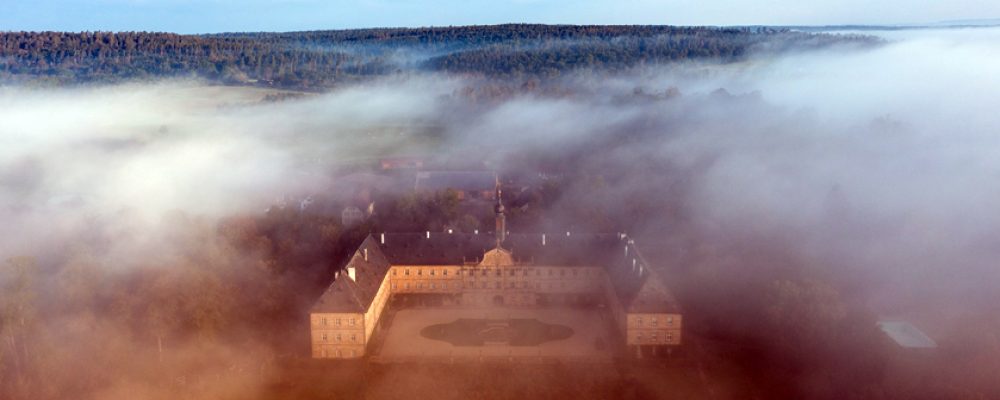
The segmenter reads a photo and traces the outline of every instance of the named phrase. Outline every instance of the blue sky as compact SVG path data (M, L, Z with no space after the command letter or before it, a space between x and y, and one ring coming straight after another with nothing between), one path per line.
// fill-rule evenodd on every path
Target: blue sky
M405 0L105 0L0 0L0 30L138 30L195 33L230 31L278 31L386 26L412 26L490 24L512 22L590 24L666 24L689 25L794 24L869 24L916 23L983 18L1000 18L1000 0L812 0L552 0L447 0L427 1Z

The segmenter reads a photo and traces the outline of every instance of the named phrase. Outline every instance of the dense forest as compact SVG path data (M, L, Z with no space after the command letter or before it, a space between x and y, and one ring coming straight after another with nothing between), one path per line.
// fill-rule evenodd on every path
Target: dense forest
M111 82L164 76L171 77L193 76L224 84L246 84L305 89L318 89L390 74L425 71L439 71L493 77L553 77L578 69L622 70L637 66L689 60L731 62L745 59L752 54L823 48L836 45L874 45L878 40L868 37L806 33L782 29L649 26L587 26L501 25L464 27L375 29L281 33L235 33L206 35L136 32L0 32L0 81L23 81L60 83Z

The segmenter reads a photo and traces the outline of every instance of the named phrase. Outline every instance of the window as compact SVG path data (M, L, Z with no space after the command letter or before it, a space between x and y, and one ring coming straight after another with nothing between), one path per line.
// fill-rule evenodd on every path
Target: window
M337 326L341 326L341 320L340 318L336 318L335 321L335 325Z
M410 275L410 271L409 269L405 269L404 274L404 275L408 276Z
M641 332L637 333L637 340L638 342L642 342L643 338L643 334L644 333Z
M523 272L523 276L527 276L529 275L529 271L526 269L524 269Z
M672 342L672 337L673 337L672 333L668 332L667 334L666 332L666 341L668 342Z
M481 274L482 276L486 276L487 275L489 270L487 269L483 269Z
M409 284L408 282L404 284L404 288L408 290L409 288L410 290L410 282Z
M515 276L516 271L513 269L511 269L509 275L511 276Z
M651 342L657 342L658 335L657 332L652 332L651 335Z
M548 272L548 276L550 276L550 277L554 275L554 271L551 269L549 269Z
M351 349L353 350L350 350L350 357L355 357L355 350Z
M435 288L436 290L436 284L434 283L430 283L430 289L434 290Z
M494 286L495 286L496 289L500 289L501 288L501 284L500 282L496 282Z
M423 283L418 283L417 286L418 289L423 289Z
M356 334L352 334L351 336L351 340L352 342L356 342L357 340L357 336Z
M535 273L536 276L540 276L541 274L541 270L536 268Z
M651 324L653 327L657 327L658 325L658 318L656 317L652 317L651 320Z
M342 350L337 350L337 358L343 358Z
M641 317L637 317L636 320L636 326L638 327L642 327L643 323L643 319Z
M673 321L673 317L668 316L667 319L667 324L672 326Z
M322 341L324 342L328 341L328 335L325 333L323 333L322 336Z
M578 270L574 269L572 270L572 274L575 278L578 274Z
M338 342L342 342L342 334L338 333L336 335L336 341Z
M480 287L481 289L485 289L486 287L486 283L484 282L480 282Z
M329 323L328 322L327 318L323 317L325 318L322 318L322 325L325 326Z
M435 276L435 270L433 269L430 270L430 275L433 276Z
M448 276L448 270L446 269L443 270L443 275L446 276Z
M397 289L397 282L396 284L395 282L391 284L391 288L393 289Z
M498 276L498 277L502 275L502 271L498 268L496 271L496 276Z
M417 269L417 274L418 276L422 276L422 269Z
M397 270L395 269L392 270L392 275L395 276L397 275Z
M322 356L323 358L327 358L328 356L327 349L326 351L325 349L321 351Z
M565 269L561 270L560 271L560 276L563 277L567 274L565 274Z
M356 324L356 320L355 318L351 318L350 320L350 324L351 326L355 326Z

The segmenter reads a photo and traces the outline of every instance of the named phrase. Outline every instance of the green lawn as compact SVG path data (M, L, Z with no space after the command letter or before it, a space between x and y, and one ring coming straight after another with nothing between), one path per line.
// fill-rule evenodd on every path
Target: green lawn
M513 346L537 346L546 342L570 338L574 333L573 329L562 325L544 323L536 319L475 319L461 318L446 324L438 324L425 327L420 333L425 338L444 341L456 346L481 346L491 343L501 343Z

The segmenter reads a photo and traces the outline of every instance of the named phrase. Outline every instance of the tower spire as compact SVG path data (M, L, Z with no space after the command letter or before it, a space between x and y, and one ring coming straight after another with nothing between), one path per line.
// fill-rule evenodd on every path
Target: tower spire
M501 183L499 178L499 174L495 174L496 181L495 186L495 210L496 226L495 230L496 240L496 248L500 249L506 237L506 231L504 209L502 202L502 192Z

